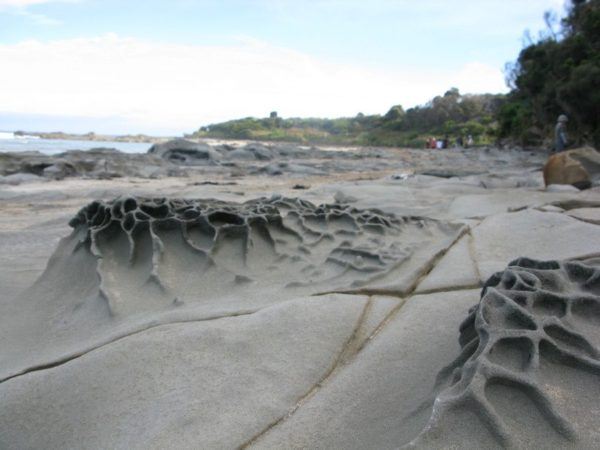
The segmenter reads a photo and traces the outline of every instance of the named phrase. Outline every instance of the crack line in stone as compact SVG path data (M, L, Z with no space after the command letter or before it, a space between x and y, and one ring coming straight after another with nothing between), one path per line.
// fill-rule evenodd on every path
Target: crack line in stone
M197 319L177 320L169 322L155 324L141 329L130 332L90 347L85 350L61 357L52 362L32 366L17 373L4 378L0 380L0 384L15 378L26 375L30 373L54 368L65 364L88 354L94 351L117 342L121 340L159 327L171 325L199 322L205 322L222 319L251 315L256 313L266 308L255 309L257 310L245 311L241 311L223 315Z
M479 267L479 263L476 257L475 244L475 239L473 235L473 230L479 226L483 222L480 222L473 227L470 227L467 236L468 240L467 243L469 255L475 271L475 274L480 284L483 284L484 280L482 278L481 271Z
M271 430L287 420L303 405L319 391L322 387L347 360L347 355L353 343L357 338L358 333L364 324L372 299L368 299L365 304L351 334L334 360L332 365L322 377L303 395L299 398L295 404L287 413L270 423L261 431L239 446L237 450L243 450L254 444ZM349 356L353 356L357 353L355 352Z
M482 287L482 284L478 283L477 284L461 285L445 287L426 290L415 293L415 296L434 294L440 293L451 292L479 289Z
M408 291L408 297L401 298L399 304L394 307L380 323L378 327L362 342L354 352L347 356L349 350L364 322L371 305L372 297L367 301L355 328L352 334L345 344L335 360L333 365L323 378L316 383L307 393L298 400L294 406L287 414L272 422L264 429L239 446L237 450L243 450L248 448L259 440L273 429L291 417L302 406L319 391L326 382L333 377L338 370L341 364L346 364L363 350L367 343L371 341L393 318L404 305L427 275L434 269L437 264L460 240L465 235L470 231L470 226L465 226L455 239L449 246L435 254L428 262L425 266L426 270L421 275L413 284ZM316 294L317 295L322 295L339 293L356 295L361 292L346 291L344 292L328 292ZM395 297L399 297L398 292Z

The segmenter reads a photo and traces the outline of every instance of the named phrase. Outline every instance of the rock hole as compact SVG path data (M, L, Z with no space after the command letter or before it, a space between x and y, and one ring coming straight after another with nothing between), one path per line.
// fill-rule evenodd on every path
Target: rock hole
M123 205L123 210L126 214L127 213L136 209L137 209L137 203L135 199L133 198L128 198L124 200Z
M525 385L501 378L492 378L485 387L485 395L493 406L495 411L506 425L511 435L519 441L517 447L538 448L563 447L566 443L555 423L553 413L547 403L537 394L535 390Z
M155 218L159 219L166 218L169 214L169 209L168 205L164 204L158 205L145 204L141 204L140 209L149 216Z
M136 221L136 220L133 213L131 212L130 212L125 215L122 224L123 229L127 232L129 232L134 228Z
M544 316L554 316L559 318L563 317L566 313L567 307L566 302L561 298L557 296L547 293L542 293L541 295L537 295L534 301L533 305L533 309L534 313Z
M574 316L578 319L591 324L598 326L600 326L600 302L594 299L588 298L581 298L574 301L571 307L571 311Z
M592 346L583 338L577 335L572 333L565 329L556 325L549 325L544 328L544 331L559 344L562 344L566 346L570 349L578 353L583 353L594 358L596 356L596 352Z
M513 371L521 371L525 370L534 352L534 344L527 338L522 337L520 338L505 338L496 342L490 350L488 354L488 358L491 362Z
M228 225L243 225L244 222L242 218L238 215L223 211L219 211L210 214L208 218L211 224L215 226Z

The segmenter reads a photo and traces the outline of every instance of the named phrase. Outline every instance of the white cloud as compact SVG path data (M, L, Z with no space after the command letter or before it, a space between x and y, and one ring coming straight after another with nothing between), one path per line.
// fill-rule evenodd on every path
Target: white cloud
M263 42L248 40L232 46L174 45L120 37L111 34L98 37L45 42L30 41L0 46L0 112L23 114L94 117L99 118L117 116L144 129L191 131L204 124L251 115L263 117L275 109L283 116L313 116L330 117L354 115L360 111L364 113L384 113L391 105L401 103L406 107L422 103L453 86L464 92L492 92L505 91L501 69L473 62L456 71L423 71L407 68L401 72L330 63L290 49L276 47Z
M494 93L506 91L506 87L504 77L500 69L484 64L476 62L471 62L463 66L454 76L454 81L453 86L458 87L461 91L477 93L490 92Z

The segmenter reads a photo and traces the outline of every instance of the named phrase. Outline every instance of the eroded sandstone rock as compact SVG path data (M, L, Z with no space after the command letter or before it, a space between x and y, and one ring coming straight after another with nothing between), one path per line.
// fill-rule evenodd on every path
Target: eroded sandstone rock
M507 269L494 275L486 282L479 305L474 306L460 328L461 355L439 373L436 385L437 391L429 424L411 446L433 448L470 445L493 440L498 446L516 448L564 447L594 448L600 446L600 439L596 431L600 416L597 401L600 391L600 270L597 265L574 262L539 261L521 258L509 264Z
M572 185L580 189L585 189L597 184L600 180L600 154L594 149L590 147L584 147L559 153L551 156L544 167L544 181L547 186L554 184L561 184Z
M107 202L96 201L83 208L70 223L74 229L71 235L63 239L49 261L45 271L32 286L10 301L6 301L0 335L0 379L52 361L60 360L151 324L243 313L303 296L339 292L358 294L391 293L404 294L429 270L437 254L449 246L463 230L462 226L416 217L397 217L375 210L363 210L340 204L315 205L304 200L279 197L255 199L242 204L211 199L155 199L125 197Z

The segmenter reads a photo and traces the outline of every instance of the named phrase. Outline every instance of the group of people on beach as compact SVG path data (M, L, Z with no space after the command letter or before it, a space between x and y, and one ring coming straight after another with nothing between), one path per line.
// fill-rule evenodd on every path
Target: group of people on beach
M447 134L443 139L439 139L434 137L430 137L425 144L425 148L430 149L446 149L450 147L450 140ZM459 148L468 148L473 146L474 142L472 135L468 135L466 141L464 140L462 136L458 136L454 142L454 147Z
M568 146L568 140L567 129L568 117L564 114L560 114L555 127L554 140L554 152L561 152L567 150ZM430 149L447 149L450 145L450 141L448 135L445 135L443 139L432 137L428 138L425 143L425 148ZM454 148L468 148L473 146L474 142L472 135L468 135L466 141L460 135L454 140Z

